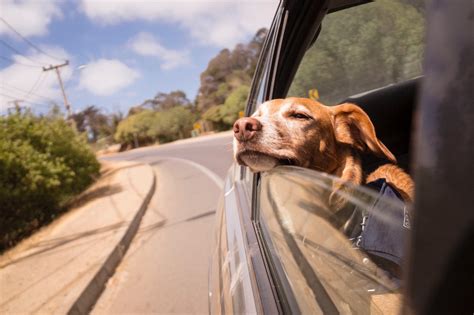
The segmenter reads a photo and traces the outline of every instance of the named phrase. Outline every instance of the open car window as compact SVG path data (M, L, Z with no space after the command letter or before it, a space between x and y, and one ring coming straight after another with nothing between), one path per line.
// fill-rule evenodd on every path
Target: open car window
M344 185L341 180L323 173L297 167L283 166L262 174L257 188L256 225L262 236L264 250L283 310L306 314L396 314L401 306L401 289L403 285L403 257L405 241L410 229L410 206L403 203L396 190L382 180L371 187L346 185L350 188L334 193L334 187ZM306 52L300 63L286 96L309 97L331 106L350 99L367 111L383 141L403 163L402 167L408 166L411 120L416 94L417 79L422 73L422 61L424 50L425 24L423 0L380 0L332 13L325 17L317 40ZM399 129L393 129L387 121L396 119ZM339 199L339 208L329 201ZM389 117L383 114L384 105ZM383 91L373 92L383 86ZM365 93L371 97L361 97Z

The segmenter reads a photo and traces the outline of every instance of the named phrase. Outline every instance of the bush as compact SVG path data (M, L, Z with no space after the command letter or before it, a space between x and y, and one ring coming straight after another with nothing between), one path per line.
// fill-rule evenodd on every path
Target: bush
M223 122L222 110L223 104L221 105L213 106L208 109L202 116L204 120L212 123L212 126L214 130L221 131L227 130L231 127L229 125Z
M134 144L135 139L141 144L149 143L155 141L149 135L149 131L152 127L156 112L149 110L144 110L137 113L130 115L119 123L115 134L114 139L118 142L122 144Z
M246 103L250 89L247 85L242 85L235 89L225 100L224 104L211 107L203 114L202 118L213 123L215 129L220 131L230 129L234 123L239 117L239 113L245 109Z
M0 117L0 251L10 246L42 225L48 222L61 212L68 200L82 191L93 182L95 176L99 174L100 166L95 156L86 143L85 139L80 137L63 119L51 117L36 117L28 113L11 115L7 117Z
M161 143L168 142L190 137L193 127L193 123L196 119L189 109L181 106L177 106L165 111L156 113L156 119L152 127L149 132L149 135L155 138L158 138Z
M223 122L227 124L231 127L234 123L239 117L239 112L244 111L250 90L249 86L243 85L234 90L227 98L221 110L223 118Z
M159 111L144 110L135 114L129 116L120 122L114 137L116 141L122 144L134 144L135 138L140 146L156 142L164 143L180 139L189 137L192 129L195 118L192 112L188 108L181 106L176 106L167 110Z

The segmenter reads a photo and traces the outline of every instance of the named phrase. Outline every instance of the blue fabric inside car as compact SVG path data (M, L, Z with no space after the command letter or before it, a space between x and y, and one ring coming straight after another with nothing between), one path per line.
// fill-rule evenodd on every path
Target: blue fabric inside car
M410 214L400 194L384 179L379 179L366 185L371 188L378 191L378 196L372 206L367 209L362 209L356 206L350 220L352 220L352 228L348 234L356 249L363 250L371 259L374 263L387 272L388 276L398 285L400 285L401 276L401 272L404 256L404 247L410 226ZM392 202L383 202L388 199Z

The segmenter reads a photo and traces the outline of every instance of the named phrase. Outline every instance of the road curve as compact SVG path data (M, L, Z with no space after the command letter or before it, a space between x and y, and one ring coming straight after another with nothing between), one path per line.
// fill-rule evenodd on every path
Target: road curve
M153 167L157 177L157 187L148 209L143 218L138 232L121 264L107 285L106 289L93 309L92 314L139 313L167 313L208 314L207 298L208 292L208 264L214 230L214 215L218 198L222 185L222 180L232 161L229 146L231 140L230 136L212 138L194 143L190 142L149 150L123 155L129 160L137 160L150 163Z

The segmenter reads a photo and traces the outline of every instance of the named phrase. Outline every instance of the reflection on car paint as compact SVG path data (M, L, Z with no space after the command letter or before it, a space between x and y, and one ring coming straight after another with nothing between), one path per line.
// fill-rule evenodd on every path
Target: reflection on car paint
M236 208L237 203L236 196L236 190L233 180L228 180L225 184L224 190L225 192L220 203L217 216L219 229L216 244L216 248L212 260L212 266L219 268L218 277L216 278L216 271L211 275L210 284L211 289L210 293L213 297L210 307L211 314L226 314L230 313L241 314L252 314L257 313L257 307L254 297L256 296L250 278L250 268L246 257L244 237L238 210ZM227 176L231 179L238 178L238 167L233 167L228 173L235 176Z

